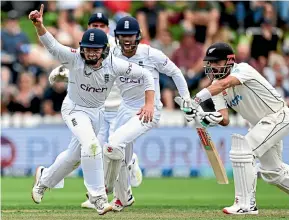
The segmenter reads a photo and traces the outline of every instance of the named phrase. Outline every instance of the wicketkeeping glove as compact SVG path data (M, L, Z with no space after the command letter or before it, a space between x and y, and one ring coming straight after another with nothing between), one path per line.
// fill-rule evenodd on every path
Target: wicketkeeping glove
M49 77L49 81L52 86L55 82L68 82L69 72L69 70L62 65L56 68L50 73Z

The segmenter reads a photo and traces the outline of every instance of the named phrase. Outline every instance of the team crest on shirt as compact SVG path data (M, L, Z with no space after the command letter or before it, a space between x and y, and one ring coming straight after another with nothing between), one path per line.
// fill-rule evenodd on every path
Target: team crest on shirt
M105 83L108 83L109 81L109 74L105 74L104 77Z

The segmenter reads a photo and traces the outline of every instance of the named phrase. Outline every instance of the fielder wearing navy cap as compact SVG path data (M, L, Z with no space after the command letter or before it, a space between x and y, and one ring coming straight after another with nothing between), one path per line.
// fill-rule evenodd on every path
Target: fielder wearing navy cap
M88 22L88 26L89 25L92 23L96 22L100 22L106 24L107 26L109 25L109 21L108 19L103 13L99 12L100 13L96 13L92 15L91 16Z

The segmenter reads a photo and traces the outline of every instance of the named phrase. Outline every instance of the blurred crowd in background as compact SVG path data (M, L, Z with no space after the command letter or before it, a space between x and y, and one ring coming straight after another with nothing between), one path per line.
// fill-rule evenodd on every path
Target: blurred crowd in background
M26 1L1 1L1 10L1 115L17 115L60 116L61 105L66 93L66 83L57 83L53 86L49 85L48 76L52 69L60 65L39 42L33 26L28 19L28 14L33 10L38 10L43 2L45 6L44 17L44 23L48 29L60 43L73 48L78 48L79 42L86 27L90 15L101 11L110 18L109 22L110 32L112 36L117 21L123 16L130 15L136 17L140 24L142 32L142 43L148 44L163 51L182 71L186 79L192 95L210 83L204 73L202 59L209 44L220 41L228 42L232 45L236 53L237 62L247 62L259 71L278 91L284 97L289 107L289 1L221 1L217 2L205 1L190 2L186 1L108 1L61 0L57 1L40 1L36 2ZM172 110L176 108L173 99L177 94L173 81L161 73L160 82L163 102L166 110Z

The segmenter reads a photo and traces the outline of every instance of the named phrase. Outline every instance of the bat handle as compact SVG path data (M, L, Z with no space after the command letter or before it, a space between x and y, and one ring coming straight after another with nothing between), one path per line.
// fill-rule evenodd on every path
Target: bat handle
M203 120L203 124L204 123L208 126L210 123L205 117Z

